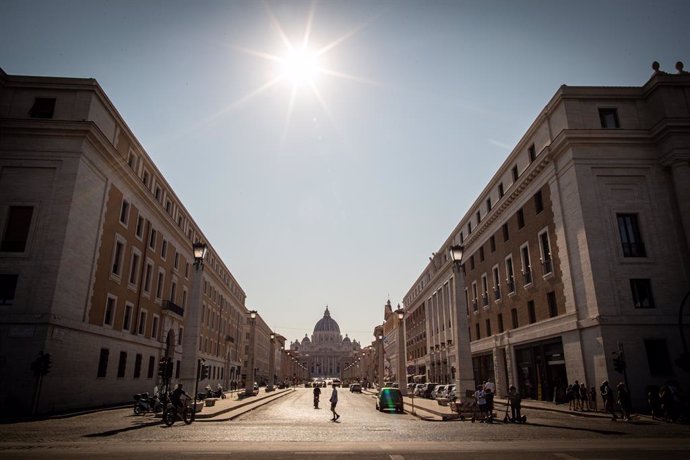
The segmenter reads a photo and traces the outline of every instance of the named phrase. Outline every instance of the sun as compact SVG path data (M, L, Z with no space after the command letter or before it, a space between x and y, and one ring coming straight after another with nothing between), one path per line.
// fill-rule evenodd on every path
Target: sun
M298 48L292 48L285 57L280 60L281 69L281 73L284 78L292 82L293 86L306 86L314 84L318 75L322 72L319 62L317 54L311 51L305 47Z

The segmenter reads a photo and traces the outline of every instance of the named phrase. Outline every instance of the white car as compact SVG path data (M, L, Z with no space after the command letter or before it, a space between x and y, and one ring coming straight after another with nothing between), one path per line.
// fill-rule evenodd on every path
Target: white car
M447 385L437 385L431 393L431 399L436 399L441 398L443 393L445 390Z

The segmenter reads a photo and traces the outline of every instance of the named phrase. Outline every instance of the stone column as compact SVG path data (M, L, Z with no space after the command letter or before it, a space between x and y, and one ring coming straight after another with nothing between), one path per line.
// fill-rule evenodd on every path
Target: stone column
M463 267L459 262L454 262L453 268L455 287L455 298L454 311L455 325L453 341L456 350L456 394L464 395L466 390L474 390L475 388L470 342L470 338L468 334L467 306L465 300L464 290L465 286Z

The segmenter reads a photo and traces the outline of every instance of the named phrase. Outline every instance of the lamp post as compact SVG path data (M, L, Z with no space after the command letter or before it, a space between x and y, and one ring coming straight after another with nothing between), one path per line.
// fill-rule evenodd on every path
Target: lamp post
M248 364L247 368L248 372L247 379L245 387L245 396L254 395L255 365L255 330L257 311L252 309L249 313L249 316L251 325L250 344Z
M384 361L383 330L383 326L378 326L376 330L377 337L378 351L378 380L379 388L383 388L384 366Z
M404 310L399 304L396 312L398 320L398 349L397 372L398 387L403 396L407 393L406 361L405 356L404 327Z
M182 343L184 352L181 361L181 377L180 382L191 392L196 382L196 374L198 370L199 348L199 342L201 339L201 321L203 286L203 276L204 260L208 251L207 244L197 241L192 246L194 260L193 265L195 269L192 274L192 285L189 300L189 307L185 313L185 326L182 337ZM172 359L172 355L168 358Z
M267 385L266 391L274 391L275 375L275 368L274 370L275 364L275 334L273 331L270 335L270 342L269 365L269 379Z
M468 308L466 303L465 288L464 269L462 261L463 253L463 247L459 245L455 245L450 248L450 255L453 262L453 272L455 280L455 307L453 311L454 315L455 325L453 333L456 350L456 373L455 377L456 393L462 396L469 390L474 391L475 389L470 343L469 328L467 317Z

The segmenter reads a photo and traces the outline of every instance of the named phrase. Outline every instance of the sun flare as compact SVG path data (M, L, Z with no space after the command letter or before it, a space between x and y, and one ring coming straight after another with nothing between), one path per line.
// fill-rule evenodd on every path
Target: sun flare
M295 48L290 51L289 54L282 59L282 73L284 77L290 81L296 86L303 86L313 84L321 71L318 60L317 55L305 48Z

